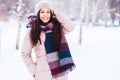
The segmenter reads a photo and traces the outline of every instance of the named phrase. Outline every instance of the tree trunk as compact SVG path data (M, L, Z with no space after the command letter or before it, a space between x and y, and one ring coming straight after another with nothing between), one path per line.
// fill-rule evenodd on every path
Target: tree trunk
M18 12L19 12L19 14L18 21L19 19L18 23L19 21L18 31L16 43L16 50L20 49L19 48L20 36L21 31L20 33L21 25L22 25L21 22L23 17L22 14L23 13L22 10L22 0L19 0L19 8L20 8Z
M92 14L93 12L92 19L92 23L95 24L96 19L97 15L97 11L98 11L99 4L101 0L97 0L97 2L93 2L92 5L93 3L92 7L93 11Z

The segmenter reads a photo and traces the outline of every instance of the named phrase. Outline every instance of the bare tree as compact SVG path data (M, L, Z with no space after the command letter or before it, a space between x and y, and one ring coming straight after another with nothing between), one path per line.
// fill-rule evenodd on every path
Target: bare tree
M0 19L1 17L5 19L6 18L9 16L9 12L14 9L16 9L17 3L16 5L17 1L18 0L0 0L0 16L1 14Z
M23 16L23 11L22 4L22 0L19 0L19 7L18 5L19 8L18 13L19 11L18 21L19 19L18 23L19 21L18 31L16 43L16 47L17 51L19 48L20 36L20 32L22 23L21 23Z
M120 25L120 0L117 0L117 12L115 14L118 16L119 20L119 27Z
M112 20L112 25L114 25L114 23L116 16L115 14L117 9L116 10L117 5L116 1L117 3L117 0L109 0L109 8L110 16Z

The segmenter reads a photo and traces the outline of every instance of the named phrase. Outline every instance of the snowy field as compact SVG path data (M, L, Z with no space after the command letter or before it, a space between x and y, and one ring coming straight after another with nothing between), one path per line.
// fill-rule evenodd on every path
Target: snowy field
M120 80L120 27L105 27L101 26L97 27L91 27L93 26L88 27L84 26L82 29L82 44L79 44L79 31L80 29L79 24L74 25L76 26L75 30L69 34L66 35L67 39L69 43L73 58L76 65L77 66L75 70L69 74L69 80ZM33 80L33 79L27 70L22 61L20 52L21 50L21 46L23 38L25 34L26 28L24 22L22 25L20 37L20 49L18 50L15 49L16 44L16 40L18 28L18 23L15 21L11 20L8 22L0 22L0 65L0 80Z

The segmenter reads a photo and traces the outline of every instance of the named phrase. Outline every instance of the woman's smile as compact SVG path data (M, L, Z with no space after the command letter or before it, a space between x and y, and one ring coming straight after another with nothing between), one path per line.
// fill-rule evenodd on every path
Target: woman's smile
M40 11L40 19L45 23L49 21L50 19L51 14L50 13L50 9L46 8L42 8Z

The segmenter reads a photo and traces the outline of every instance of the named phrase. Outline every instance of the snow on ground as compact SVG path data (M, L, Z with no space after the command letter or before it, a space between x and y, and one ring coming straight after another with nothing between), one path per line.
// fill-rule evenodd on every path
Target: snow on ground
M109 27L111 28L99 27L84 27L83 29L82 44L80 45L75 44L77 45L72 46L73 56L75 60L75 61L78 66L77 70L73 73L71 73L71 80L73 79L73 74L75 79L76 80L108 80L118 80L120 79L119 74L120 76L120 68L119 70L120 65L119 61L120 61L119 57L120 57L120 39L120 28L115 28ZM73 53L77 52L76 53L76 54ZM73 36L75 35L74 33Z
M120 72L120 48L120 27L107 27L107 28L102 26L96 27L88 27L84 26L82 29L82 44L79 44L79 29L79 24L76 24L76 27L74 31L66 35L67 39L69 43L73 59L76 65L76 69L72 72L69 75L69 80L120 80L120 76L119 78ZM20 42L20 48L19 50L15 50L16 39L17 35L18 23L15 21L11 20L10 22L0 22L1 44L0 63L0 80L33 80L33 79L27 70L22 61L20 53L23 37L24 37L26 28L25 29L25 25L23 22L20 37L21 37Z

